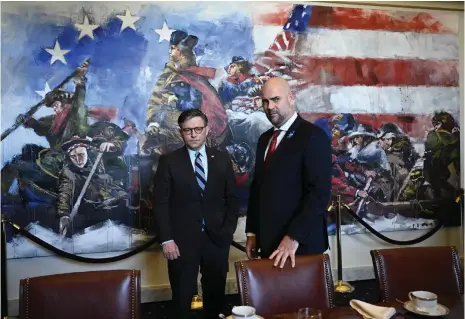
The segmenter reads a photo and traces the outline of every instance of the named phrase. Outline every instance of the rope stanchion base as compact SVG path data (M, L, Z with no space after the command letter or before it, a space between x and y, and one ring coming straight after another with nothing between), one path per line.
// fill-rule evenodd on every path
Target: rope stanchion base
M354 291L354 287L347 282L341 281L343 280L338 280L335 284L335 292L340 293L350 293Z
M194 295L194 296L191 303L191 309L194 310L202 309L203 307L203 299L202 297L198 295Z

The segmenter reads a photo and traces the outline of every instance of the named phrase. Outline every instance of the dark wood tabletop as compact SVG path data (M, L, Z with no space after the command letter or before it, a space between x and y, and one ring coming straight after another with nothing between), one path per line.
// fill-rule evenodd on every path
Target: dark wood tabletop
M464 302L463 295L460 297L443 297L438 299L439 303L449 308L450 312L449 314L439 318L446 319L464 319ZM359 319L363 317L356 311L350 307L335 307L337 308L326 309L322 310L323 319ZM399 302L390 302L388 303L380 303L379 306L392 307L396 308L396 313L391 319L403 319L428 318L428 317L416 315L403 308L402 304ZM297 319L297 313L290 313L286 314L279 314L267 317L264 319Z

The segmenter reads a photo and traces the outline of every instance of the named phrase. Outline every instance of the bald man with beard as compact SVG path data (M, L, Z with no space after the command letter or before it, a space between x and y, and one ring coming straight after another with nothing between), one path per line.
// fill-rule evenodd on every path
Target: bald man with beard
M260 257L274 259L274 265L282 268L289 257L294 268L296 255L319 254L324 253L329 247L327 230L326 211L331 196L332 154L331 143L325 132L317 126L305 120L296 113L294 106L295 98L286 80L279 78L272 78L266 82L263 88L263 107L268 119L272 123L273 127L261 135L258 142L254 177L250 188L246 227L247 238L246 251L249 259Z

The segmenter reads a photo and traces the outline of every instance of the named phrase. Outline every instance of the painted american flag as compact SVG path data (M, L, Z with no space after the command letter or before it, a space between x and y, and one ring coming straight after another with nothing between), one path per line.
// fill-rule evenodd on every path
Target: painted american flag
M270 72L287 78L297 94L296 105L303 116L310 120L337 113L352 113L361 121L373 121L375 129L384 122L395 121L414 139L424 139L425 133L431 126L431 118L436 110L450 112L458 121L459 111L459 68L458 16L453 14L433 13L420 13L416 11L401 11L283 4L279 10L255 15L255 42L269 45L260 52L256 46L257 59L254 66L261 73ZM275 36L265 36L274 32Z

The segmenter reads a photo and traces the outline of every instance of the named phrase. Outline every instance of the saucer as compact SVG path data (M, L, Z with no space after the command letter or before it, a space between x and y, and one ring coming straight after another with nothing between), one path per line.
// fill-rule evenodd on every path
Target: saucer
M412 301L408 301L404 303L404 308L413 313L425 316L443 316L448 314L450 310L446 307L438 303L436 307L431 309L425 308L421 309L421 310L415 307L413 302Z
M266 319L258 315L255 315L256 319ZM225 318L227 319L233 319L232 315L231 315L227 317Z

